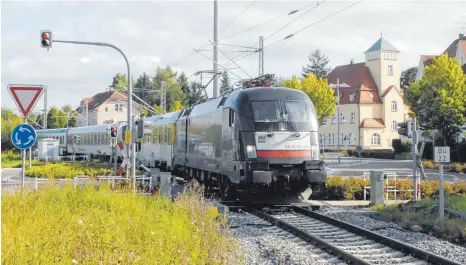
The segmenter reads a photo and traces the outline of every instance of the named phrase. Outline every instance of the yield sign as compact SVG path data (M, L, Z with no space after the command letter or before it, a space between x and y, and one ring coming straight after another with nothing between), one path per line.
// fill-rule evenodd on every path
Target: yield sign
M39 85L8 85L8 89L16 104L19 110L24 118L28 117L31 111L37 102L43 92L45 88Z

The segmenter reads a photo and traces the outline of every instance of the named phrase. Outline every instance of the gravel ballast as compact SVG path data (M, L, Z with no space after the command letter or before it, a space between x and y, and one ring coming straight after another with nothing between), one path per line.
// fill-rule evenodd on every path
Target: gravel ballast
M335 260L334 257L310 244L291 234L272 225L268 222L250 213L240 213L230 212L228 216L230 227L230 233L238 242L240 252L244 253L243 260L243 264L288 264L293 265L324 264L346 264L339 260Z
M451 260L465 264L466 264L466 248L432 236L422 233L405 230L397 224L374 219L362 213L363 209L324 206L317 212L346 222L363 228L368 230L372 230L380 234L411 245L432 253L443 256Z

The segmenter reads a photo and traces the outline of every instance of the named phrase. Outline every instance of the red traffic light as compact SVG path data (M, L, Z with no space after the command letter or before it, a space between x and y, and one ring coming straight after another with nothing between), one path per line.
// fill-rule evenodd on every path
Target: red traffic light
M52 32L50 31L42 31L41 34L41 47L44 48L51 48L52 44Z

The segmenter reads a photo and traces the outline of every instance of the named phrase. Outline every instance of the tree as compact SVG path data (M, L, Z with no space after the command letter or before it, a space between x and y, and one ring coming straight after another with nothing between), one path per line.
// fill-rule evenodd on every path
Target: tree
M325 77L330 70L330 69L327 65L329 61L326 55L322 53L318 48L317 50L313 51L308 58L309 58L310 64L305 65L307 66L302 67L302 75L305 79L310 73L314 73L317 77L321 78Z
M190 106L204 102L206 99L207 101L207 95L206 97L205 92L201 85L197 82L192 82L189 86L188 92L187 95L187 105Z
M12 111L7 109L2 108L1 111L1 144L2 150L12 149L14 147L11 142L11 135L15 127L23 123L23 119Z
M175 111L182 110L184 107L181 102L182 101L176 100L175 100L173 105L171 107L169 111L171 112Z
M440 55L442 56L433 59L433 63L426 67L424 75L421 79L416 82L411 84L409 88L405 90L405 100L417 117L422 130L429 130L434 129L440 131L443 135L449 146L454 146L457 133L461 132L461 127L466 121L466 75L464 75L458 61L454 58L450 58L445 54Z
M122 91L126 89L128 84L128 80L126 74L122 74L118 73L113 77L113 81L110 87L114 88L116 90Z
M221 83L220 88L220 95L222 95L231 91L232 89L232 87L230 79L226 70L222 75Z
M412 67L408 69L407 69L401 73L400 81L400 85L403 90L408 89L411 84L411 83L415 82L415 80L417 72L417 67Z
M66 105L62 108L63 112L62 113L62 115L67 115L65 114L66 112L68 115L68 126L71 127L76 127L76 115L77 115L74 111L71 105ZM66 125L65 126L66 128Z
M334 114L336 106L335 101L334 90L328 87L328 82L326 78L322 79L318 78L315 74L311 73L305 78L302 78L301 82L295 75L290 81L284 81L283 84L286 87L293 88L302 91L307 94L313 103L315 107L318 121L320 126L326 120Z
M52 107L47 116L47 128L51 129L60 128L66 128L67 118L66 114L59 110L58 108Z

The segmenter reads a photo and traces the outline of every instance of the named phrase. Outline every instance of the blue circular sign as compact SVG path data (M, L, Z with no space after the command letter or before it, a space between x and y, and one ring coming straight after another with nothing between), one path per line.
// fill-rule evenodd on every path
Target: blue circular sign
M27 124L23 124L16 126L12 133L11 138L13 145L19 149L27 149L33 145L34 145L37 139L37 135L35 129L31 126Z

